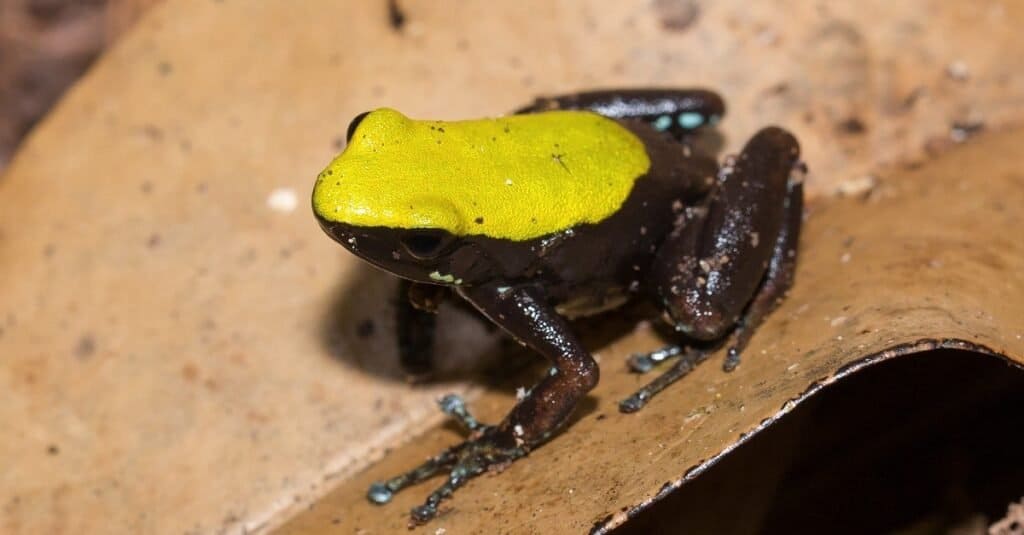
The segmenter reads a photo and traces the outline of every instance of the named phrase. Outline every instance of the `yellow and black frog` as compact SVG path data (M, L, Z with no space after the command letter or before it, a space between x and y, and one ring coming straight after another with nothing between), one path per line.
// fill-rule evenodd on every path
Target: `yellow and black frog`
M732 340L724 368L732 369L755 328L792 284L801 217L803 167L796 138L778 127L758 131L739 154L720 166L712 155L700 152L696 137L724 114L723 100L713 92L696 89L595 91L543 99L506 117L452 122L413 120L387 107L361 114L349 126L347 148L318 176L312 199L314 213L326 233L360 258L403 279L398 325L403 366L413 376L430 371L432 315L440 291L451 290L508 333L546 358L553 367L497 425L483 425L471 417L459 397L444 397L441 408L467 425L471 437L405 474L373 485L368 495L373 502L386 503L396 491L445 470L449 479L411 514L416 524L435 516L439 503L470 479L495 466L512 462L545 442L567 420L581 398L598 383L598 365L576 337L567 317L602 312L635 298L653 299L680 336L680 343L630 359L634 371L647 371L660 360L679 358L669 370L619 405L624 413L639 410L652 396L685 374L713 348Z

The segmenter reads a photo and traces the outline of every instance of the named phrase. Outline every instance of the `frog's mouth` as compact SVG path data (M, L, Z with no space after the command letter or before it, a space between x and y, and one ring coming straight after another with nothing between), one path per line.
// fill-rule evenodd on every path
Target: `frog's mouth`
M358 257L380 269L409 280L433 284L460 284L462 280L451 273L449 258L443 256L432 259L413 256L401 244L403 230L384 227L364 227L331 221L318 217L321 228L332 238Z

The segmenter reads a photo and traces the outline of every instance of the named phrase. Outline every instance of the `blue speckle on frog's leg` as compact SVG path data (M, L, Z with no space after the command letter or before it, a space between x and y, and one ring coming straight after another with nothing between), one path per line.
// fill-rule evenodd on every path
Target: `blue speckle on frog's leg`
M688 129L693 129L701 126L704 122L704 116L696 112L685 112L678 115L678 121L680 127Z
M660 131L664 131L668 129L672 124L672 118L667 115L662 115L656 119L653 123L653 127Z

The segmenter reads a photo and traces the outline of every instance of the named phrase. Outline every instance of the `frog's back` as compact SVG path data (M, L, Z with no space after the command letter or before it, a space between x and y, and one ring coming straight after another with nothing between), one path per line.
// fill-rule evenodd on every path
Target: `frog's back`
M451 122L412 120L393 110L382 109L369 113L356 128L349 146L321 173L313 196L314 208L325 219L361 226L385 226L391 228L438 228L456 235L483 235L496 238L526 240L582 224L600 222L616 212L628 196L636 180L647 172L651 164L641 139L615 121L587 111L557 111L500 118Z

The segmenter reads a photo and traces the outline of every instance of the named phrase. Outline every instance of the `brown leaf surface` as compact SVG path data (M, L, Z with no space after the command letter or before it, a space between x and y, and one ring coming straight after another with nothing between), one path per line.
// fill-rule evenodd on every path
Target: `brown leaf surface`
M713 363L704 365L634 415L619 414L615 405L648 379L624 372L624 356L660 345L649 330L641 330L602 349L602 383L594 392L593 409L564 433L500 475L471 481L450 503L450 512L427 528L443 527L454 533L485 533L496 523L514 532L585 532L594 526L611 527L624 521L628 510L640 508L698 475L720 457L784 415L809 396L859 369L893 357L943 347L1003 355L1024 364L1024 246L1015 234L1024 222L1024 157L1014 148L1024 142L1024 130L987 136L883 185L866 198L818 203L807 218L796 285L787 300L758 331L740 368L728 375ZM426 488L403 492L384 509L368 504L363 496L370 482L397 473L454 441L453 433L443 427L388 455L385 460L340 487L280 531L287 534L324 533L331 529L391 532L406 525L406 512L425 496ZM490 390L475 402L484 419L498 419L515 398Z
M870 200L820 205L809 219L797 292L757 336L744 366L729 375L708 364L637 416L619 416L612 403L642 380L620 371L627 352L652 346L651 334L639 332L601 348L606 370L593 407L575 426L501 477L481 479L459 495L443 525L468 528L497 511L516 525L588 529L605 515L651 498L664 483L713 458L813 384L867 354L924 338L964 339L1020 356L1020 252L1011 207L1020 205L1018 134L992 135L911 174L878 173L884 163L921 162L962 134L1021 120L1024 84L1021 4L875 1L818 7L810 3L697 2L695 9L666 2L408 2L401 31L391 28L385 2L168 0L155 8L87 74L28 139L0 181L0 381L1 458L11 460L0 474L0 533L243 531L267 529L343 482L330 498L292 526L314 529L340 509L344 526L404 526L406 509L422 492L414 489L386 509L371 509L361 501L365 483L455 440L437 430L354 479L386 449L441 421L431 401L441 392L467 389L463 383L411 388L395 378L388 306L392 281L361 266L322 235L305 206L315 174L340 147L349 117L374 106L391 105L419 117L453 118L492 115L528 102L535 94L622 85L704 85L720 89L730 103L725 146L734 149L762 124L778 123L796 131L813 169L808 188L818 195L880 183ZM449 310L443 353L502 355L480 327ZM508 408L509 396L492 391L472 406L492 420Z

